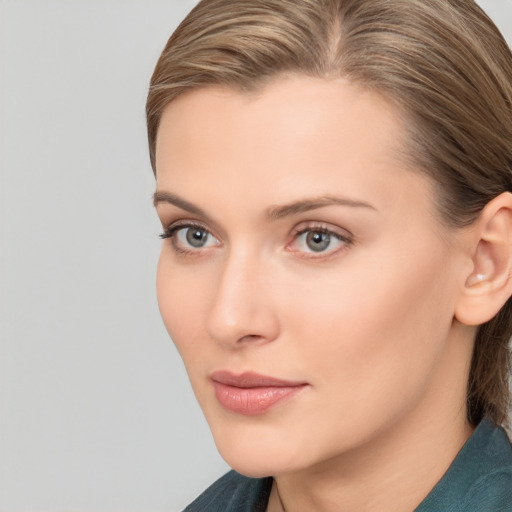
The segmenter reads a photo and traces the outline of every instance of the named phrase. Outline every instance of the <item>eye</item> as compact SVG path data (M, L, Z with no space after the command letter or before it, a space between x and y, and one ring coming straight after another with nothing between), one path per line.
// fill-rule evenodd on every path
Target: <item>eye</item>
M175 232L176 240L183 245L188 245L195 248L201 248L207 245L210 238L212 238L210 233L206 229L199 227L189 227L185 228L179 229Z
M294 252L302 252L310 255L310 257L316 255L320 256L333 254L346 247L352 243L351 239L347 236L343 235L325 227L310 227L298 230L293 241L289 244L288 249Z
M198 225L176 225L171 227L159 236L164 239L170 238L175 249L183 252L220 245L220 243L205 227Z
M331 235L328 233L317 231L309 231L300 236L304 238L303 242L308 248L314 252L322 252L329 248L331 244Z

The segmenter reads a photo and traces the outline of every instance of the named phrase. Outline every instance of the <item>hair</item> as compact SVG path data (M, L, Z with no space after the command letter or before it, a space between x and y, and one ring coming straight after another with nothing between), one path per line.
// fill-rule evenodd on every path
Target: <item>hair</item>
M156 138L162 113L168 104L185 92L209 86L223 86L242 91L257 91L271 80L286 73L295 73L326 79L343 78L381 94L396 106L406 119L408 158L414 168L429 175L437 186L436 198L441 219L447 226L464 227L472 223L487 203L502 192L512 190L512 54L502 35L485 13L471 0L202 0L190 13L171 36L160 57L151 80L146 109L151 164L156 174L155 156ZM510 339L512 332L512 300L508 300L496 317L478 328L470 371L467 393L467 413L469 422L476 424L485 416L497 424L506 422L510 403L509 377L511 368Z

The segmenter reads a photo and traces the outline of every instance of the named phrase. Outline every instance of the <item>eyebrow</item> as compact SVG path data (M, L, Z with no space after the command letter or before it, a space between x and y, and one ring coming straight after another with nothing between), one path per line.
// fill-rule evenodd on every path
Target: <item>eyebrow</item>
M296 201L287 205L271 207L267 212L267 216L270 221L278 220L285 217L302 213L308 211L334 205L377 210L370 204L362 201L346 198L328 195Z
M362 201L329 195L305 199L293 202L289 204L280 206L273 206L269 208L266 214L268 221L275 221L290 216L296 215L305 212L333 205L376 210L371 204ZM153 203L155 207L161 203L168 203L173 205L188 212L206 218L210 218L204 210L180 197L169 192L158 191L153 194Z
M172 193L160 191L156 191L153 196L153 204L156 208L156 206L161 203L167 203L176 206L181 209L193 214L207 218L209 217L204 210Z

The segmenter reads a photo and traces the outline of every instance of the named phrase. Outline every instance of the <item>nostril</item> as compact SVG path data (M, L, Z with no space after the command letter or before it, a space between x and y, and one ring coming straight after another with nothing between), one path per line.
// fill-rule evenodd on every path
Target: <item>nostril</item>
M241 342L246 341L254 341L260 339L262 339L262 336L253 334L249 334L251 335L246 335L242 337L239 341Z

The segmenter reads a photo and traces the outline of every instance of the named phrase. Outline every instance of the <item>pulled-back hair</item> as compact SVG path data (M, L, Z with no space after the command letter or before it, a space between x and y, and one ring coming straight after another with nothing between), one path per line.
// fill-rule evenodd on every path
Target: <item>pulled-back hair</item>
M437 186L437 200L440 217L447 226L463 227L473 222L487 203L504 191L512 191L512 54L500 32L473 0L202 0L189 14L170 38L158 62L152 78L147 103L147 122L151 163L156 174L155 149L159 123L165 107L179 95L197 88L219 85L242 91L258 90L271 80L288 72L328 79L342 77L379 93L393 103L406 120L408 159L412 167L431 176ZM509 341L512 334L512 303L509 299L495 318L480 327L477 334L467 390L468 420L475 425L485 416L497 423L505 423L510 403L510 360Z

